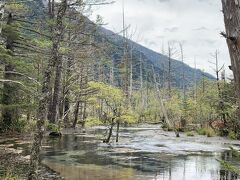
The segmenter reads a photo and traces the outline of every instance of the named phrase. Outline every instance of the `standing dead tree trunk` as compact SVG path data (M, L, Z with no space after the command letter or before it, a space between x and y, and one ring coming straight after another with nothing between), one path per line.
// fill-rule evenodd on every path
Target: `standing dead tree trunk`
M224 66L224 64L220 69L219 66L219 62L218 55L219 57L219 52L216 50L213 56L212 54L212 56L215 60L215 62L209 62L212 63L215 67L212 69L215 71L216 75L218 94L218 95L221 99L221 94L220 81L219 83L220 79L220 72L223 70Z
M181 56L182 66L182 83L183 99L182 101L183 105L183 110L184 112L182 117L181 115L181 128L185 128L186 124L186 111L187 107L186 106L187 103L186 100L187 102L186 97L186 87L185 76L184 61L184 55L183 46L180 42L179 44Z
M168 45L168 71L167 78L168 88L167 86L168 90L168 96L170 99L172 95L171 90L172 92L172 77L173 79L172 74L172 59L176 52L172 44L169 42Z
M233 70L235 85L237 98L238 110L238 118L240 121L240 12L239 7L240 9L240 4L239 0L222 0L222 3L224 18L226 33L220 33L226 38L228 46L231 59L231 69Z
M179 137L179 133L177 129L176 130L175 126L174 122L173 122L169 120L167 112L164 105L163 100L159 87L158 82L157 84L156 74L153 66L152 65L152 70L154 82L157 94L157 96L160 102L161 110L166 120L166 124L167 123L169 127L173 127L174 129L174 131L176 135L176 137Z
M44 130L44 125L46 117L47 111L47 104L49 99L48 94L49 96L49 91L50 79L52 74L51 70L51 66L54 59L60 57L58 56L59 50L59 46L63 36L63 19L65 15L67 8L67 0L62 0L59 6L56 22L55 31L53 38L53 47L52 45L53 58L50 59L49 62L47 69L45 71L44 75L44 79L42 89L42 97L39 103L38 114L38 118L37 122L36 129L32 146L31 153L28 180L33 180L38 179L37 174L38 165L39 161L39 157L41 148L42 141Z
M169 99L171 96L171 49L169 44L168 51L168 87Z

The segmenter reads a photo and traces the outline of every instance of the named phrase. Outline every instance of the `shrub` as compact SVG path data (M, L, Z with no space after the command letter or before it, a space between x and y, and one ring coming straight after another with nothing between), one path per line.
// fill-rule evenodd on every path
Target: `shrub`
M194 136L194 132L192 131L188 131L190 132L186 132L186 135L192 137Z
M173 131L173 128L169 127L167 123L163 123L162 125L162 129L165 131Z
M236 158L240 159L240 152L232 147L230 147L231 151L233 157Z
M213 137L215 134L214 130L210 128L201 128L197 130L197 133L200 135L207 135L207 137Z
M234 131L230 130L228 134L228 138L233 139L231 140L236 140L237 139L237 135L236 134Z
M58 125L57 124L49 123L47 125L47 130L54 132L59 132L60 130Z
M0 179L5 180L20 180L20 178L12 174L11 172L7 171L5 175L2 177L0 175Z
M23 117L19 119L12 124L10 129L14 132L23 133L25 133L33 130L35 126L35 121L31 120L33 119L27 120L27 118L25 117Z
M213 129L209 128L207 130L206 136L207 134L207 137L211 137L215 136L215 133Z
M161 127L163 128L161 129L167 129L168 127L166 123L163 123Z
M197 130L197 133L200 135L207 135L207 129L205 128L201 128Z
M88 117L87 119L86 117L85 123L86 121L86 126L90 126L91 127L92 126L103 125L103 122L98 119L100 118L92 117Z

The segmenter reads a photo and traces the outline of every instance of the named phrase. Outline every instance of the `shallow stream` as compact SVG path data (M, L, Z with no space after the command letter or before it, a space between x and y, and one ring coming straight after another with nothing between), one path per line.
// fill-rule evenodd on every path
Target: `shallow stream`
M138 127L121 128L119 143L104 144L101 140L101 135L105 132L104 127L96 127L86 131L88 133L66 133L61 139L57 138L47 138L44 142L44 150L41 157L42 163L48 166L52 169L58 172L67 180L221 180L231 180L240 179L238 176L222 169L218 160L225 160L230 161L234 164L239 165L231 156L229 150L229 146L239 147L239 141L231 141L224 138L216 137L209 138L205 136L200 136L188 137L181 133L181 137L176 139L173 132L165 132L157 125L143 125Z

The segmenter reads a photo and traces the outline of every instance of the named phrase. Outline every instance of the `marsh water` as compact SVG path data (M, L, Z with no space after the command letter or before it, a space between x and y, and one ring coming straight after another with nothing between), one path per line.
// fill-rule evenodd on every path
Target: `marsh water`
M224 160L231 161L233 164L238 165L231 156L229 150L229 146L239 146L237 141L230 141L226 139L218 137L208 138L204 136L200 136L188 137L181 133L181 137L176 139L173 132L165 132L157 125L146 125L138 127L133 127L121 128L120 135L120 143L103 144L101 140L101 135L105 133L105 127L98 127L92 128L85 133L76 132L66 133L60 138L47 138L44 142L44 150L41 157L42 163L61 174L61 176L68 180L159 180L229 180L240 179L238 176L222 169L218 160Z

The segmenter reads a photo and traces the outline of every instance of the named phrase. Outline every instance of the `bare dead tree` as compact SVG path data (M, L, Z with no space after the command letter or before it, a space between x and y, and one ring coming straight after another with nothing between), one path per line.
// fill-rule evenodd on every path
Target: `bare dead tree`
M165 118L166 122L168 125L168 126L173 128L175 133L176 137L179 137L179 133L175 126L175 123L171 121L168 117L168 115L166 109L164 105L163 98L160 91L159 84L157 82L157 77L153 66L152 65L152 70L154 82L155 85L157 98L159 99L160 103L161 110Z
M172 59L175 54L176 56L176 49L174 47L172 43L168 42L168 68L167 81L168 87L167 85L168 93L168 97L171 98L172 80Z
M220 68L219 65L219 52L217 49L213 55L212 53L212 56L215 60L215 62L211 62L211 61L208 62L212 64L216 67L212 68L214 71L216 75L217 84L218 94L218 95L221 99L221 94L220 81L219 83L220 79L220 72L223 70L224 66L223 64Z
M186 89L185 76L184 61L184 54L183 47L182 43L179 43L180 51L181 55L182 67L182 87L184 100L186 97Z

